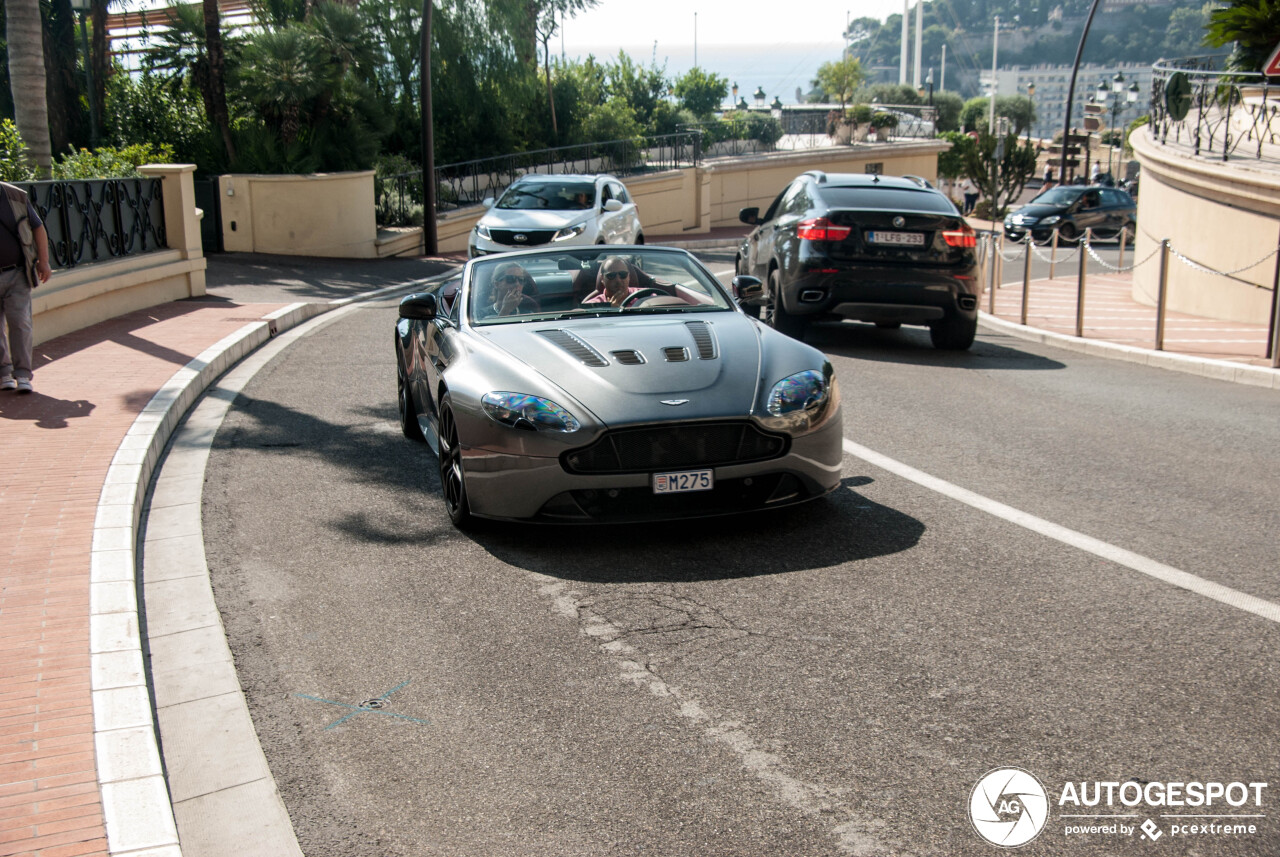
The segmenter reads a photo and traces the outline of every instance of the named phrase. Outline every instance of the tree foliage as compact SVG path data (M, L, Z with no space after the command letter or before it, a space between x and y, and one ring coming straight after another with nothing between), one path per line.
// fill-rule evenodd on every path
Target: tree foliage
M1003 218L1010 203L1020 195L1028 180L1035 174L1037 157L1035 148L1028 143L1020 143L1018 135L1012 132L1003 137L989 134L983 129L971 149L964 152L964 174L975 183L987 204L987 217L997 220Z
M673 90L675 95L680 101L682 106L698 117L708 116L719 108L729 92L729 84L728 79L714 73L709 73L696 65L675 82Z
M1218 47L1236 44L1229 63L1235 70L1260 72L1269 55L1280 40L1280 3L1275 0L1234 0L1227 5L1214 9L1210 14L1205 40L1207 44Z
M828 99L838 101L842 109L865 79L866 75L859 61L853 57L846 57L838 61L824 63L818 68L815 84L822 89Z

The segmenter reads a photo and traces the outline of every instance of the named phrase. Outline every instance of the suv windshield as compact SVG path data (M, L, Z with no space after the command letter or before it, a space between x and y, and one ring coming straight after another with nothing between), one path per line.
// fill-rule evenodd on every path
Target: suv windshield
M473 325L504 324L625 313L675 314L714 311L733 311L733 303L716 280L688 255L678 252L629 248L623 253L594 247L507 257L476 259L469 265L468 318Z
M595 199L595 183L582 181L570 182L541 182L518 183L510 187L502 196L496 204L495 208L507 210L517 209L552 210L587 210L593 208Z
M1084 187L1063 187L1059 186L1045 192L1035 197L1030 204L1036 204L1060 206L1069 206L1077 200L1085 189Z

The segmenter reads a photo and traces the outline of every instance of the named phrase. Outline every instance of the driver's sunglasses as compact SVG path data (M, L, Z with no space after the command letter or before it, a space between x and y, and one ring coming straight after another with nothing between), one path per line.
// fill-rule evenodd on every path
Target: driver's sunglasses
M528 278L524 276L508 274L498 278L498 282L506 284L522 284L527 282Z
M605 272L604 277L606 279L625 279L629 276L629 272L625 270L621 271L615 271Z

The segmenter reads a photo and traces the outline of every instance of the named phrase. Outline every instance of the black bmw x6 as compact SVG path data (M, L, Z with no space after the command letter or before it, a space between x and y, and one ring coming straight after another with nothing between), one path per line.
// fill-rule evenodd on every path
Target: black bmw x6
M740 221L755 226L737 253L737 272L759 278L766 286L752 311L780 331L801 339L808 324L820 320L858 320L893 329L903 324L928 326L933 346L942 349L967 349L973 342L977 327L979 284L976 256L976 234L949 199L920 178L809 172L794 179L775 199L763 216L756 207L741 209Z

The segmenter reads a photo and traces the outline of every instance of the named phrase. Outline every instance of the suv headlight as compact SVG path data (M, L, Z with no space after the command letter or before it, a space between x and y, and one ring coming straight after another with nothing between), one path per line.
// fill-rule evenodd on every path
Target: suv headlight
M574 432L580 428L580 423L567 411L552 401L526 394L507 392L491 392L484 395L481 400L484 411L492 419L501 424L518 429L564 432Z
M819 407L825 402L828 396L828 386L822 373L816 370L807 370L788 377L776 383L769 394L766 409L771 416L780 417L797 412Z
M487 240L492 240L489 229L486 225L478 223L475 228L475 231L478 237Z
M1047 217L1042 220L1039 225L1044 226L1051 226L1055 225L1061 221L1062 217L1058 215L1052 215L1054 216Z
M556 232L552 237L552 241L561 241L576 237L584 232L586 228L586 222L563 228Z

